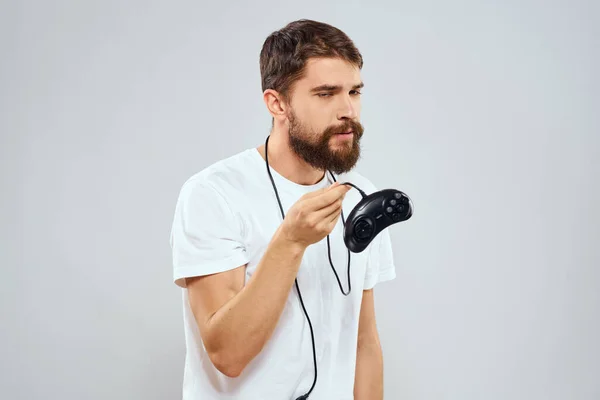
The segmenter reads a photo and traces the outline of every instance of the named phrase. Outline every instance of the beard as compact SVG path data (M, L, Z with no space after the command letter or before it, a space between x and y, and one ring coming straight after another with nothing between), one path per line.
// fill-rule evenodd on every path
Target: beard
M289 143L292 150L303 160L315 168L321 170L328 170L336 174L341 174L349 171L354 168L361 155L360 140L365 130L359 121L347 120L340 125L328 127L321 134L309 131L298 119L292 110L289 117ZM352 130L353 137L347 140L341 141L338 149L332 149L330 143L332 137L341 132L346 132Z

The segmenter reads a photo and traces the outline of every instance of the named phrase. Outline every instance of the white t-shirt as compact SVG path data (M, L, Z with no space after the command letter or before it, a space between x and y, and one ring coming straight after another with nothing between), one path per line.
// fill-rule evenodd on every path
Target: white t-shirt
M183 400L281 400L294 399L307 392L313 383L314 369L310 330L294 284L273 335L261 351L236 378L227 377L214 367L205 351L199 331L188 301L185 278L227 271L246 264L246 282L251 277L274 233L282 221L281 213L264 160L256 148L250 148L218 162L195 174L184 183L177 202L171 234L174 282L182 288L186 353L183 384ZM379 234L362 253L351 253L351 292L347 297L342 294L329 262L326 238L306 249L297 276L299 288L314 331L318 373L316 385L309 400L340 400L353 399L358 323L363 290L372 288L378 283L396 278L389 233L387 229ZM331 184L329 173L315 185L301 185L288 180L270 168L285 212L304 194ZM330 235L331 257L344 291L347 292L347 249L343 241L343 226L341 217ZM335 177L339 182L351 182L368 194L376 190L371 182L355 171ZM348 216L362 196L355 188L346 194L343 205L344 218Z

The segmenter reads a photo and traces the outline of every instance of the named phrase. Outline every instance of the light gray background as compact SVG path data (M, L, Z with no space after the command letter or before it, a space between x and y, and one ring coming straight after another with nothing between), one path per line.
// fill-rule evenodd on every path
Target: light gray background
M385 353L385 399L436 400L591 400L600 398L600 335L599 166L599 5L592 1L383 1L293 2L126 2L112 1L3 1L0 15L1 83L1 265L0 398L9 400L58 399L162 400L180 398L184 350L180 293L173 283L168 236L176 198L184 179L215 161L263 142L271 124L261 96L258 55L266 35L298 17L327 21L348 32L364 55L364 157L358 168L378 186L405 190L416 205L413 220L391 228L398 278L376 289L378 323Z

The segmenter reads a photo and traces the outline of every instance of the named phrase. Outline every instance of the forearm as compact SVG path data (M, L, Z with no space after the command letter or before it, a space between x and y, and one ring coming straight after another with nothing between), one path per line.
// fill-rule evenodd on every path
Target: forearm
M354 395L355 400L383 400L383 361L382 350L378 339L375 338L358 344L355 376Z
M253 275L244 288L215 313L208 321L209 339L219 364L229 371L231 376L237 376L243 369L262 349L272 334L282 313L299 268L305 247L291 243L280 236L278 230L269 244Z

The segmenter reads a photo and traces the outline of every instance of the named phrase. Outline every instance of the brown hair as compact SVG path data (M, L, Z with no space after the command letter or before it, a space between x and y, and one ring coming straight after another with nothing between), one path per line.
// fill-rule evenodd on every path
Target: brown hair
M343 59L355 65L361 70L363 66L363 58L351 39L341 30L328 24L312 20L302 19L290 23L281 29L270 34L264 42L260 55L260 67L262 90L272 89L277 91L287 100L293 83L302 77L308 60L314 57L335 57Z

